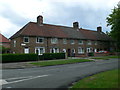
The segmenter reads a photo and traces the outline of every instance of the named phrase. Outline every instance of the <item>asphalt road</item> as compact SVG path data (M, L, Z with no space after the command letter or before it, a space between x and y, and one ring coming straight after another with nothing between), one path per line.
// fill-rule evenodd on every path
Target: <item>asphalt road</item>
M96 73L104 71L113 69L118 68L118 60L116 59L112 59L110 60L103 60L92 62L87 62L74 64L60 65L56 66L40 67L33 68L19 69L15 69L3 70L2 73L2 80L3 84L2 87L5 88L67 88L75 81L90 75L92 75Z

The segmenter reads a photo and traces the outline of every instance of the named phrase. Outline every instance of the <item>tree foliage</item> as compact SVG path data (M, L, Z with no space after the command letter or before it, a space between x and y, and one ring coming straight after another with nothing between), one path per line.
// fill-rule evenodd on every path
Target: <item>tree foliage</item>
M117 46L119 50L120 48L120 35L119 37L120 33L120 4L119 2L116 8L115 6L113 10L112 8L112 13L106 18L107 20L107 24L108 22L107 26L111 26L110 36L115 40L117 41Z

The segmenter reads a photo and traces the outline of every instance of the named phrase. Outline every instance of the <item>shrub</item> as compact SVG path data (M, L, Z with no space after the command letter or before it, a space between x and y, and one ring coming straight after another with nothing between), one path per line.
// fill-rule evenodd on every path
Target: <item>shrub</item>
M94 56L94 53L90 52L92 53L88 53L88 56Z
M39 59L42 60L46 60L59 59L65 59L65 53L44 53L44 54L39 56Z
M36 55L38 54L1 54L0 56L2 56L2 63L14 62L18 62L29 61L36 61L38 56Z

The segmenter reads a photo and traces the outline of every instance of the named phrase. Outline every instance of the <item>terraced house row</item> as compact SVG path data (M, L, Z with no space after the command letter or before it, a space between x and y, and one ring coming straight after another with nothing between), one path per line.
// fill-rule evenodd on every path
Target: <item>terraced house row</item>
M88 55L88 53L92 52L96 52L100 50L105 50L109 51L115 48L114 47L112 44L112 39L104 33L102 31L102 27L98 26L96 31L79 28L79 24L78 22L74 22L72 27L63 26L47 24L43 23L43 16L39 15L37 18L37 22L30 22L27 24L17 32L10 38L11 40L11 49L13 53L37 53L40 55L44 53L56 53L63 52L67 53L68 56L84 56Z

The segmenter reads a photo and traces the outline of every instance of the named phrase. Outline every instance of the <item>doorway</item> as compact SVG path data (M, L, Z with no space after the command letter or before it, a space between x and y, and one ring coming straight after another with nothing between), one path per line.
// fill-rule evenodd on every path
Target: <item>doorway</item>
M68 56L69 58L71 55L71 49L69 49L67 50Z

